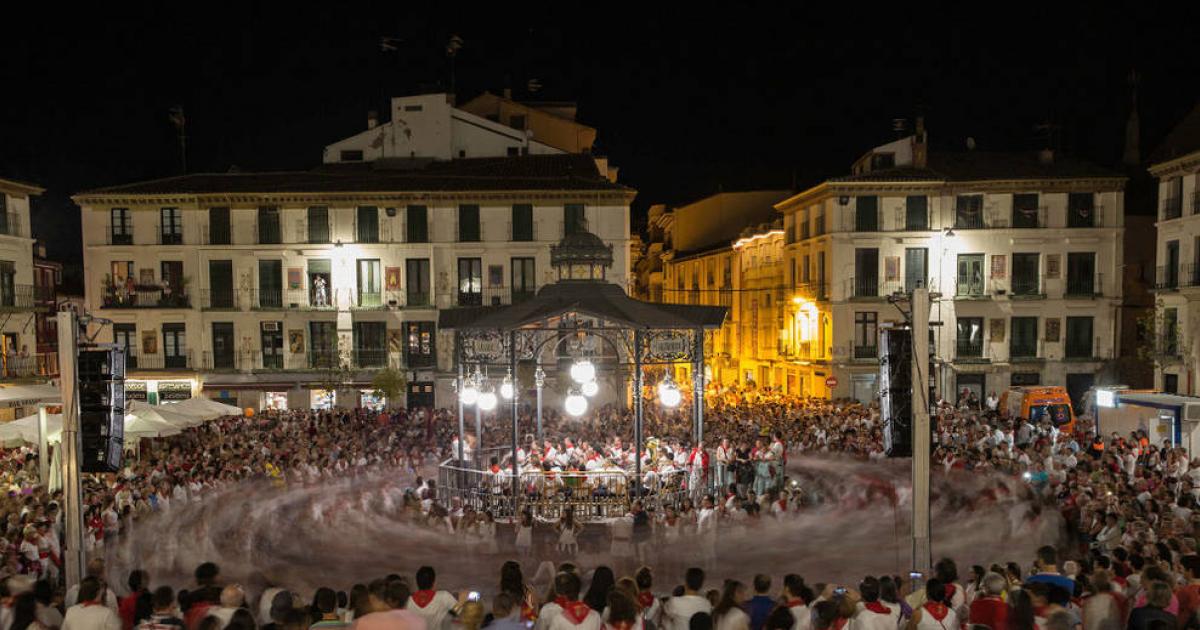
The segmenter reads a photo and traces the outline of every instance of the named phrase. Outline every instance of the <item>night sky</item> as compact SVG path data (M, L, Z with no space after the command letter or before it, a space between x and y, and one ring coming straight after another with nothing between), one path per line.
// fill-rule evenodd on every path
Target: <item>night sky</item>
M877 9L861 3L845 14L820 13L811 6L734 10L727 3L652 9L656 4L557 3L547 12L532 4L492 4L500 10L483 16L462 3L443 15L416 15L413 2L268 4L100 3L79 9L41 2L48 8L6 24L0 45L4 98L0 99L0 175L37 182L49 190L35 205L34 232L48 241L51 256L72 264L81 260L78 211L67 196L82 189L178 174L182 166L168 108L183 105L189 127L188 167L191 172L309 168L319 163L323 145L364 129L367 109L387 111L386 98L448 86L447 38L456 33L465 41L456 61L457 91L462 101L483 90L511 86L519 99L529 78L543 84L535 99L578 101L580 121L600 129L597 151L621 168L621 182L640 190L633 214L638 225L649 203L681 203L720 189L804 185L846 172L851 161L872 146L893 139L892 119L924 114L934 149L959 150L970 135L981 150L1035 149L1044 141L1034 127L1045 121L1058 126L1057 148L1111 166L1119 162L1129 101L1128 73L1138 70L1143 157L1200 98L1200 8L1152 13L1145 3L1118 10L1100 3L1078 6L1073 15L1008 3L958 3L919 14L898 5ZM380 37L398 37L397 52L381 52Z

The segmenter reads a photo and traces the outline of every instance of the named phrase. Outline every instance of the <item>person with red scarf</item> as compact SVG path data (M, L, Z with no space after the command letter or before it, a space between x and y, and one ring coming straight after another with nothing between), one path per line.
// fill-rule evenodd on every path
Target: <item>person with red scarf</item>
M127 582L130 590L130 594L119 600L119 612L124 630L131 630L134 625L134 620L138 597L147 592L149 577L145 571L139 570L132 570L129 575Z
M955 630L960 626L956 613L945 603L947 599L945 585L936 578L931 578L926 585L926 601L918 608L914 610L906 628L910 630Z
M601 625L601 616L579 599L581 584L580 578L575 573L561 572L554 577L555 600L542 607L535 626L536 630L599 630Z
M649 567L643 566L636 571L634 578L638 589L637 600L643 620L658 620L661 609L661 601L652 593L653 583L653 575Z
M424 619L429 630L440 630L445 627L449 612L454 609L458 602L456 598L448 592L436 590L436 574L433 568L429 566L421 566L416 573L416 583L418 590L412 593L404 609L413 613Z
M1004 576L994 573L987 573L982 580L982 590L969 607L968 625L987 625L993 630L1007 630L1007 623L1009 607L1002 597L1008 587L1008 583Z
M898 605L888 605L880 601L881 585L877 578L867 576L859 585L862 606L851 620L849 626L851 630L894 630L899 622L901 612Z
M809 630L812 626L812 614L808 604L814 598L814 594L806 585L802 577L796 574L789 574L784 577L781 605L789 611L793 618L793 624L791 630Z

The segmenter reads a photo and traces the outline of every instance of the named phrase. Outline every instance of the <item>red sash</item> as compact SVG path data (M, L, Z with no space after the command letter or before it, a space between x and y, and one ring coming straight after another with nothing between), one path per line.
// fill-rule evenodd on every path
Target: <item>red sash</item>
M654 602L654 597L652 593L648 591L640 591L637 596L637 602L643 609L647 609L651 608Z
M562 607L562 616L574 625L579 625L587 618L592 610L584 602L578 601L568 601L564 605L560 604Z
M875 602L869 602L865 604L865 609L881 615L890 615L891 609L885 606L876 600Z
M412 593L410 597L419 608L424 608L430 603L436 594L436 591L432 590L419 590Z

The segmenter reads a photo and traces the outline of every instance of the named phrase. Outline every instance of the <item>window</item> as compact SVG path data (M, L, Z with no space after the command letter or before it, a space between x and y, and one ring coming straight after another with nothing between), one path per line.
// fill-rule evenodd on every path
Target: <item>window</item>
M361 368L381 368L387 366L387 350L386 339L387 335L386 322L355 322L353 326L353 334L355 365Z
M423 205L411 205L407 207L407 217L406 242L413 243L429 243L428 226L427 207Z
M15 263L12 261L0 261L0 306L11 307L16 306L15 269Z
M1068 206L1067 227L1072 228L1084 228L1097 226L1094 203L1094 193L1068 193Z
M160 209L161 229L161 244L182 244L183 240L182 229L182 214L179 208L164 207Z
M587 230L587 226L585 208L584 204L566 204L564 207L564 235L573 234Z
M339 363L337 348L336 322L330 321L309 321L310 333L309 364L310 368L330 368L337 367Z
M818 206L816 214L816 220L814 228L814 236L819 236L825 234L826 230L826 225L824 207L822 206Z
M511 258L511 280L512 302L516 303L531 298L536 292L535 258L530 257Z
M1065 358L1093 358L1093 317L1074 316L1066 318L1065 345Z
M278 207L268 206L258 207L258 240L259 244L281 244L280 215Z
M1178 312L1177 307L1172 307L1163 309L1162 330L1160 334L1161 353L1171 358L1179 355Z
M379 243L379 219L378 208L373 206L360 206L357 208L356 227L356 240L360 243Z
M983 318L977 317L958 317L957 321L956 334L956 358L981 358L983 354Z
M877 312L855 312L854 358L858 359L865 358L876 358L878 349L877 332Z
M312 206L307 209L307 238L309 243L330 243L330 228L328 207L324 206Z
M409 112L420 112L423 110L423 106L418 104L418 105L404 105L404 111Z
M1039 260L1041 254L1035 253L1013 253L1012 258L1012 269L1011 294L1017 296L1034 296L1040 294Z
M476 242L480 241L480 210L478 205L472 204L461 204L458 209L458 240L461 242Z
M855 252L855 274L852 285L853 297L875 297L879 296L878 273L878 249L872 248L857 248Z
M1160 272L1160 285L1164 288L1174 288L1178 287L1179 281L1180 255L1180 244L1178 240L1174 240L1166 242L1166 258L1164 267Z
M434 322L407 322L403 325L407 328L405 351L406 364L410 367L428 367L436 364L435 340L434 338L435 326Z
M1029 193L1025 194L1012 194L1012 227L1017 228L1036 228L1040 227L1039 215L1040 211L1038 206L1039 200L1039 195L1035 193Z
M215 207L208 210L209 218L208 234L209 244L218 245L226 245L231 244L230 208L226 207Z
M957 258L957 272L956 295L966 297L979 297L985 295L984 264L984 254L959 254Z
M381 293L380 261L376 259L358 259L357 264L357 306L362 307L378 307L382 304Z
M906 197L905 229L912 231L921 231L929 229L928 197L921 195L911 195Z
M406 259L406 300L408 306L427 306L430 302L430 259L420 258L422 259Z
M165 368L187 368L187 350L185 334L185 324L179 323L164 323L162 327L164 364Z
M1176 394L1178 393L1178 375L1170 373L1163 373L1163 390L1165 393Z
M358 161L362 161L364 157L364 154L362 150L340 150L340 161L347 162Z
M480 258L458 258L458 306L482 306L482 263Z
M871 170L879 170L893 168L895 165L895 157L894 153L876 153L871 156Z
M308 303L311 307L320 308L332 307L334 303L334 287L332 286L331 263L329 259L309 259L307 263L307 273L309 297Z
M806 255L801 258L801 268L802 272L801 277L801 281L805 283L810 282L811 274L811 260L809 256Z
M232 260L209 260L210 301L207 307L215 309L231 309L234 305Z
M113 323L113 330L114 342L118 348L123 350L125 354L126 364L127 369L137 369L137 364L138 344L136 332L136 325L131 323Z
M1024 373L1016 372L1011 375L1010 380L1010 385L1015 386L1035 386L1040 384L1040 373L1036 372L1028 373Z
M266 369L283 369L283 325L279 320L272 322L260 322L261 329L262 367Z
M258 303L259 308L281 308L283 304L282 295L282 260L259 260L258 265L258 286L259 290Z
M234 325L230 322L212 322L212 348L211 365L212 369L233 369L235 365L235 346Z
M512 224L511 241L534 241L534 233L533 210L532 204L514 204L512 207L511 226Z
M924 248L905 248L905 285L904 289L906 293L910 293L917 288L928 288L928 250Z
M1181 176L1175 176L1166 181L1167 185L1165 193L1163 196L1163 220L1178 218L1182 215L1182 190L1183 180Z
M1033 358L1037 356L1038 317L1010 317L1010 359Z
M110 229L111 239L111 243L115 245L125 245L132 244L133 240L133 231L131 214L129 208L113 208L110 210L111 222ZM8 213L4 213L6 220ZM4 197L1 193L0 197Z
M162 261L160 265L160 274L161 282L164 287L163 303L181 307L189 307L183 284L183 261Z
M818 299L823 299L827 297L826 279L825 270L825 252L821 251L817 253L817 268L816 272L817 292Z
M506 149L506 155L510 157L519 156L521 152L521 147L517 146L507 146Z
M811 233L811 228L808 209L804 209L797 215L798 217L800 228L800 239L803 240L809 238Z
M856 203L855 216L855 231L862 232L873 232L879 230L879 201L877 196L872 195L870 196L860 196L855 198Z
M1067 254L1067 295L1084 296L1092 296L1097 295L1095 268L1095 254L1090 252L1085 253L1073 252Z
M979 194L972 195L960 195L956 197L955 220L954 229L981 229L986 227L983 215L983 195Z

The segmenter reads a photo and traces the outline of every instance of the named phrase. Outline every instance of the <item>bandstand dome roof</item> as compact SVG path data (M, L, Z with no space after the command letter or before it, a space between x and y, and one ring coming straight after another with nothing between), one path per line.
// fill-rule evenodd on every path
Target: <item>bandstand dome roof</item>
M602 265L607 268L613 265L613 246L606 244L596 235L586 230L582 230L565 235L557 245L551 247L550 257L552 266L557 268L563 265L579 264Z

